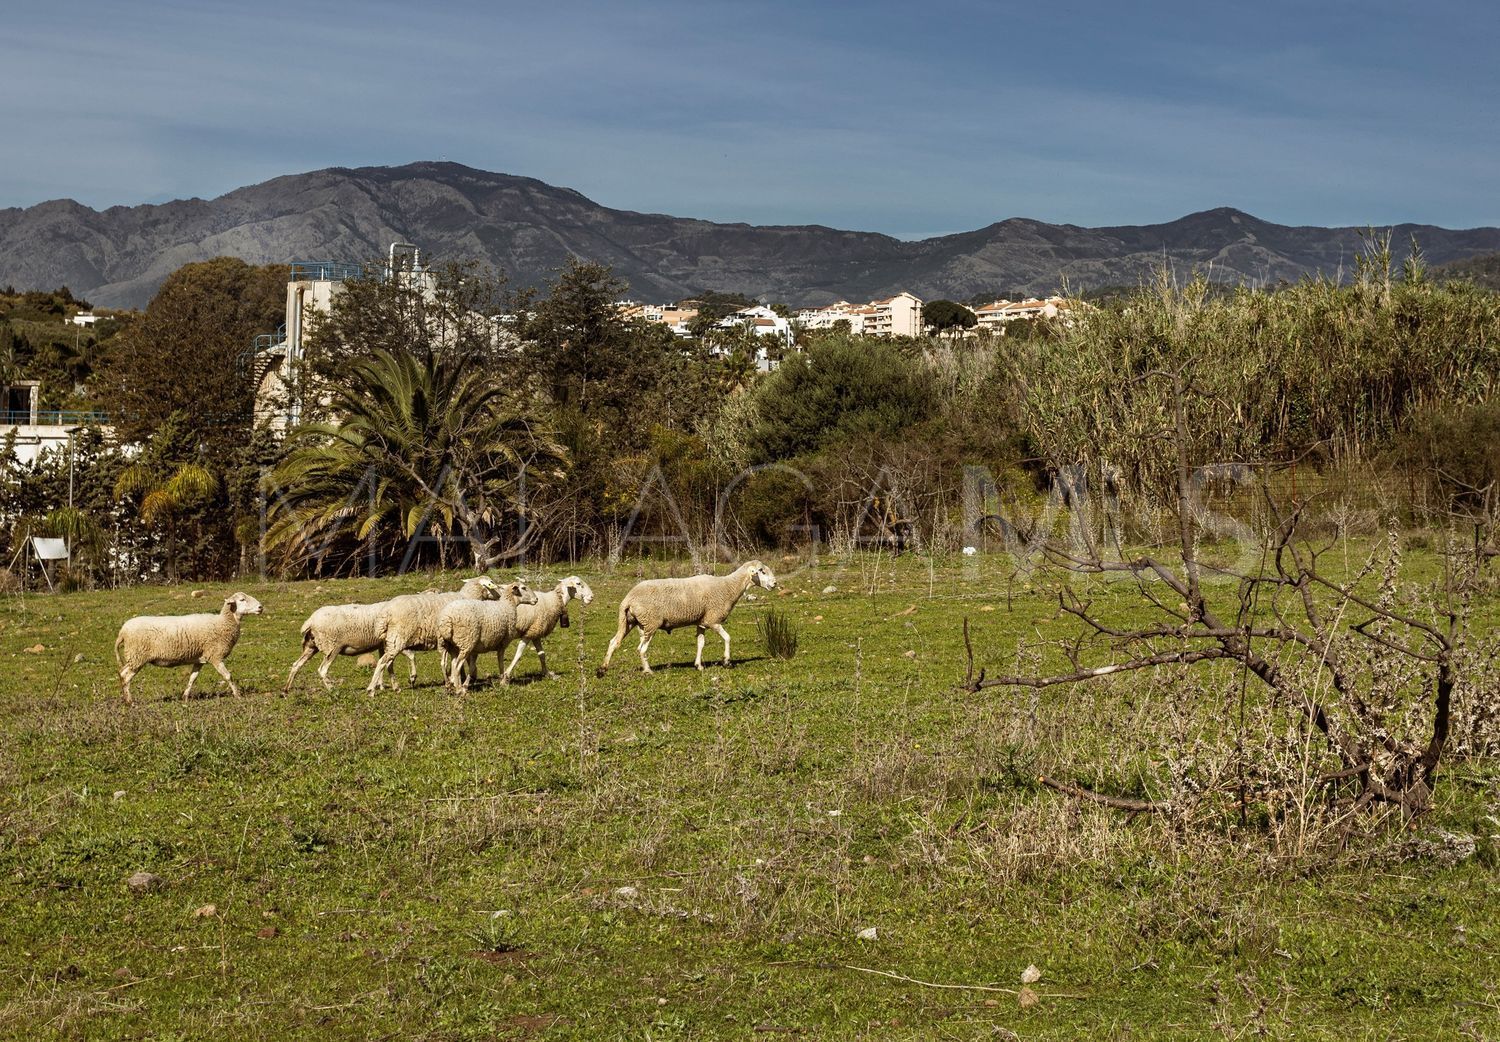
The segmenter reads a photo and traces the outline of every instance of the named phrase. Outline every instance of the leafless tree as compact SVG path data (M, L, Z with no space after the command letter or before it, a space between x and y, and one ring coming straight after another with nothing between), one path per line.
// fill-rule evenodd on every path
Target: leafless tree
M1383 570L1373 556L1355 576L1337 576L1323 564L1334 541L1316 547L1307 536L1307 503L1277 504L1264 492L1275 525L1249 569L1218 567L1200 558L1201 516L1195 498L1184 405L1187 387L1181 374L1151 374L1176 380L1176 406L1163 442L1176 444L1176 484L1168 511L1175 516L1175 545L1166 553L1128 555L1120 546L1100 548L1087 525L1075 526L1073 541L1046 544L1046 559L1069 572L1131 579L1147 622L1123 626L1066 586L1059 594L1060 609L1081 624L1071 639L1057 642L1072 667L1052 675L975 676L971 649L967 689L974 692L1000 687L1051 688L1130 672L1230 662L1275 702L1298 716L1324 751L1319 770L1330 795L1355 811L1379 803L1397 805L1408 817L1426 811L1449 736L1467 629L1467 599L1459 582L1410 606L1398 577L1401 541L1393 533ZM1050 785L1131 811L1150 810L1151 806L1044 779Z

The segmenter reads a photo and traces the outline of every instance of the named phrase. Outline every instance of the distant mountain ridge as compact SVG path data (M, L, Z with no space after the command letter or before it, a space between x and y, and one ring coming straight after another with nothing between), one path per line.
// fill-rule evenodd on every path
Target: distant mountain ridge
M517 285L542 285L573 256L609 263L637 298L666 302L704 290L740 292L796 305L870 299L907 289L926 299L1005 291L1035 293L1136 284L1167 261L1179 272L1208 268L1216 281L1263 285L1314 274L1349 275L1362 245L1360 228L1282 227L1230 208L1203 211L1166 224L1091 228L1012 218L973 231L915 241L820 226L758 226L722 223L607 208L578 193L530 178L487 172L452 163L422 162L397 167L335 168L284 176L220 196L97 211L69 199L0 210L0 285L45 289L63 285L101 306L143 306L168 274L185 263L227 254L255 263L329 259L358 262L381 257L392 240L414 242L435 259L481 260L506 272ZM1429 262L1441 265L1500 250L1500 228L1454 230L1402 223L1389 229L1399 253L1415 237Z

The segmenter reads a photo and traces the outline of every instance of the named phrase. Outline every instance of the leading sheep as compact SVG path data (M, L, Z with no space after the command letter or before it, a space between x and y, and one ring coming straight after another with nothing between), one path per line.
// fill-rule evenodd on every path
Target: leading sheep
M741 597L752 584L769 590L775 588L775 577L769 568L757 560L750 560L724 577L701 575L691 577L648 580L639 583L627 593L619 608L618 631L610 642L604 661L598 671L601 676L608 668L613 655L631 628L639 627L641 634L638 649L644 673L651 673L647 652L652 638L659 629L670 633L672 629L693 625L697 631L697 653L694 664L701 671L706 629L713 629L724 641L724 665L730 665L730 637L723 625Z
M114 645L125 704L133 704L129 681L146 664L167 667L190 665L191 669L183 697L187 699L203 665L211 664L228 683L232 694L238 696L239 692L224 661L237 644L242 616L262 614L262 604L244 592L237 592L225 599L219 613L176 616L136 616L122 623Z

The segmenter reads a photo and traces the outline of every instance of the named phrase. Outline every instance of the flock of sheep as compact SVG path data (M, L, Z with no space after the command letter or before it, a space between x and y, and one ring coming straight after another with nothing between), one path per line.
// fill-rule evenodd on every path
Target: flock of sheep
M439 650L446 685L462 693L477 676L478 656L495 651L502 684L506 684L528 646L536 648L543 674L549 676L542 641L559 625L568 626L567 605L575 598L587 606L594 597L589 585L576 575L566 578L548 592L536 593L519 580L504 584L480 575L467 580L457 592L402 595L379 603L331 605L317 608L301 626L302 654L292 666L284 690L290 690L298 672L319 652L324 656L317 672L327 688L333 687L327 675L336 656L381 652L366 690L372 693L385 687L385 676L399 653L407 655L412 682L416 675L415 651ZM730 637L723 624L751 584L773 590L776 580L770 569L753 559L727 575L647 580L636 584L620 602L617 631L598 671L601 676L630 629L640 629L638 650L644 672L652 672L646 653L656 631L695 626L698 633L695 666L701 670L706 632L711 629L724 639L724 665L730 663ZM228 683L232 694L240 693L225 663L239 639L242 616L263 613L261 602L243 592L227 597L219 613L176 616L136 616L122 624L114 646L125 703L133 702L129 683L144 665L192 667L183 696L188 697L203 665L211 664ZM514 656L506 666L504 655L511 642L518 642Z

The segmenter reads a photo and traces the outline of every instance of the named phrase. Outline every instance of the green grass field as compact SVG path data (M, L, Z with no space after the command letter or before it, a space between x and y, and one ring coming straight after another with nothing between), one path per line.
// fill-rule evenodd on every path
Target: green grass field
M136 706L121 705L111 647L126 616L214 609L231 586L164 588L8 598L0 607L0 705L6 732L0 771L0 1036L29 1039L869 1038L874 1039L1500 1039L1500 900L1495 842L1499 764L1447 763L1429 826L1480 835L1479 854L1452 867L1379 855L1400 832L1360 837L1347 849L1293 848L1267 828L1182 829L1151 815L1133 819L1038 786L1037 770L1127 788L1135 770L1227 725L1217 705L1178 705L1157 685L963 693L963 618L970 618L978 666L1012 668L1022 638L1068 631L1047 591L1009 584L987 563L858 557L815 567L775 561L783 589L742 603L731 620L736 666L693 671L691 631L656 638L653 677L636 672L632 637L607 678L595 678L619 600L639 572L580 568L599 596L548 643L556 680L536 680L533 655L510 688L486 684L460 699L445 693L429 653L416 688L366 697L367 668L341 658L328 694L309 667L290 696L279 693L312 607L454 583L435 577L242 585L267 611L247 620L230 668L245 691L235 699L209 668L198 678L205 698L178 698L187 670L146 669L135 681ZM796 621L801 648L790 662L767 657L756 624L771 603ZM133 894L125 880L142 869L160 876L159 888ZM566 571L527 575L538 587Z

